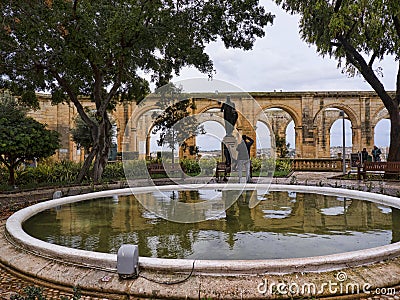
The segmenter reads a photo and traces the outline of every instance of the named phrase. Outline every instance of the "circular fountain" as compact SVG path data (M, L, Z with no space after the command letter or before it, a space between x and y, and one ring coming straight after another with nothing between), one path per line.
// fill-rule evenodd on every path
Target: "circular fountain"
M393 240L391 244L366 249L326 255L270 259L238 259L234 260L226 259L177 259L153 257L139 257L140 271L145 272L189 273L208 278L216 277L223 281L224 275L241 277L246 276L254 276L252 280L260 276L281 274L312 274L316 272L329 274L332 270L341 270L347 268L374 264L400 256L400 243ZM52 200L34 205L18 211L7 220L6 229L8 240L21 251L52 262L61 262L72 266L114 273L116 272L117 255L70 248L46 242L33 237L24 231L23 225L27 220L41 212L50 209L60 209L62 205L99 198L128 195L135 194L135 196L146 195L151 192L164 192L182 190L198 190L206 186L193 184L183 187L171 186L143 187L97 192L84 195L74 196ZM344 189L321 187L286 185L271 185L269 191L277 191L293 193L314 193L323 195L361 200L396 209L400 208L399 200L394 197ZM209 184L206 188L212 190L243 191L243 184ZM268 189L260 184L246 184L246 190ZM275 245L267 245L271 248ZM330 213L328 208L326 214Z
M357 251L307 257L292 257L269 259L252 259L251 253L245 253L243 257L234 260L224 259L196 259L196 271L207 273L256 273L263 272L282 273L314 271L323 271L358 265L380 261L400 254L400 244L396 242L391 244ZM128 195L132 193L132 189L123 189L89 194L58 199L35 205L22 210L11 216L7 222L7 231L15 242L27 249L75 263L84 261L89 264L93 264L97 266L114 268L117 255L69 248L42 241L27 234L23 228L22 224L39 212L51 208L58 208L63 204L118 195ZM290 191L300 193L313 193L365 200L395 208L399 207L398 199L389 196L373 194L362 192L330 188L326 188L272 185L270 191ZM169 259L145 257L141 257L141 264L142 268L178 270L187 270L191 268L193 259ZM140 187L133 191L137 195L146 195L153 189ZM156 189L166 192L180 190L175 186L163 186ZM197 190L205 187L202 185L185 186L185 190ZM243 189L243 185L229 185L229 191ZM263 187L259 185L248 185L246 189L255 190ZM221 185L207 185L207 189L221 189ZM248 259L244 262L246 255Z

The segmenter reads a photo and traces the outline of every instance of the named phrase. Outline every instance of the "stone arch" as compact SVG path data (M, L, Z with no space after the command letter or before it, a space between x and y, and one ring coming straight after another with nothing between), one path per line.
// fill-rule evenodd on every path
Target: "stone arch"
M318 110L314 117L313 121L313 125L316 138L316 157L321 157L330 158L330 131L332 126L334 122L340 118L338 114L336 116L332 115L327 117L324 113L330 108L340 109L344 111L347 119L351 122L352 132L352 152L359 151L361 146L361 122L359 117L351 107L342 103L329 103L331 104L322 107Z
M122 151L126 153L132 153L133 157L139 156L140 159L143 159L150 154L149 153L148 135L149 135L153 126L152 122L151 117L145 115L150 112L159 110L159 107L154 104L150 103L148 105L142 106L138 105L132 112L128 119L129 120L123 134L123 144Z
M137 128L139 119L145 114L151 111L159 110L159 107L155 105L147 105L149 106L144 106L140 108L138 107L132 112L132 116L130 122L131 128Z
M377 126L379 122L386 119L389 120L389 127L390 125L390 118L389 113L384 105L381 105L377 110L373 116L371 118L371 134L373 142L373 146L374 145L376 144L375 135L376 126ZM390 145L390 128L388 134L389 135L388 139Z
M214 118L210 118L199 123L205 126L205 135L198 135L194 137L195 146L198 146L200 150L218 150L221 156L222 154L222 142L225 134L224 123L219 119Z
M210 103L198 109L195 110L196 114L201 114L207 112L208 110L215 109L219 109L221 108L221 104L218 104L218 101L213 99L207 99ZM198 99L201 100L203 99ZM221 114L222 116L222 111Z
M256 121L260 120L260 118L262 119L263 112L266 110L273 108L277 108L281 109L289 114L293 120L295 124L295 127L302 126L301 117L293 107L287 105L271 103L271 104L266 105L262 106L260 110L254 114L259 117L255 119L257 120Z
M287 120L285 123L284 128L280 130L286 134L287 127L293 119L295 130L295 150L298 157L302 155L302 148L301 150L302 142L301 144L302 138L302 123L301 118L293 107L287 105L281 104L272 103L267 105L262 105L262 109L255 115L259 117L254 120L257 121L261 121L265 124L267 124L267 126L270 131L270 133L274 133L272 126L271 121L266 118L264 112L269 109L273 109L275 108L280 109L286 113L291 117L291 120Z
M203 123L208 121L212 121L218 123L225 129L225 126L222 112L220 112L221 105L217 100L209 98L193 98L194 100L200 102L196 102L196 108L193 114L196 118L199 125ZM188 147L197 147L197 136L192 136L185 141ZM194 158L194 156L189 153L183 151L183 149L180 149L180 157L185 158ZM215 110L213 109L218 109L218 111L214 111L210 112L210 110Z
M260 119L262 120L258 120L257 122L260 122L264 124L270 132L271 134L273 131L273 130L271 126L270 122L268 122L264 120Z
M390 117L388 112L385 106L383 105L379 107L375 113L371 118L371 125L372 129L374 129L378 122L383 119L389 119Z
M205 107L200 114L200 112L195 112L197 119L198 125L200 125L206 122L215 122L220 125L225 129L225 125L224 120L222 116L222 111L221 113L217 112L208 112L206 111L214 109L216 108L220 109L219 108L218 106L214 106L210 107ZM199 136L192 136L185 141L188 147L196 147L197 145L197 137ZM183 158L195 158L195 155L193 155L187 152L188 151L184 152L183 149L180 149L180 157Z
M203 106L199 109L196 109L195 113L201 116L202 116L208 111L212 109L219 109L221 108L221 104L222 103L217 100L213 99L199 99L201 100L205 100L209 102L207 105ZM238 118L235 126L237 130L242 131L243 129L246 130L246 127L249 127L247 123L249 123L248 120L248 116L245 116L237 106L236 109L238 113ZM240 105L240 101L243 99L236 99L234 96L230 99L234 102L238 102L235 104ZM223 112L218 112L216 113L220 119L218 122L220 123L223 118ZM222 123L221 123L225 128L224 122L223 120ZM244 133L249 134L249 131Z
M248 105L250 99L234 93L230 95L239 103L239 109L246 113L248 130L259 121L262 110L275 107L284 110L290 114L295 124L296 136L296 151L297 157L308 158L315 158L322 157L317 150L317 130L318 116L322 116L320 110L332 107L343 109L352 123L353 135L353 148L357 150L372 146L372 132L379 121L384 117L382 101L375 92L357 91L347 92L343 91L317 92L260 92L250 93L251 97L262 107L252 107ZM68 130L71 126L71 118L75 111L74 106L62 104L53 107L50 103L50 95L38 94L38 98L41 104L41 109L37 112L29 112L29 115L41 122L48 124L50 129L56 129L60 132L62 141L62 149L58 153L58 159L74 159L71 154L73 147ZM129 136L124 136L126 126L136 130L138 121L143 113L150 110L157 109L156 104L159 98L155 96L146 97L146 105L141 105L134 102L118 105L115 112L120 130L119 151L123 150L126 145L132 145L131 151L138 149L137 132L129 131ZM194 93L189 95L196 99L208 100L198 104L197 113L201 113L211 108L220 108L220 101L224 100L227 93L213 94ZM86 106L94 105L87 97L82 104ZM135 111L134 117L131 112ZM242 128L245 128L241 123Z
M150 112L160 110L159 106L155 104L158 99L154 99L154 104L152 104L140 107L140 103L132 113L132 117L130 121L130 131L128 134L132 135L127 139L131 139L130 143L134 147L130 147L129 151L139 152L139 156L142 158L146 157L146 158L150 157L150 147L151 133L154 126L152 120L148 120L147 119L148 123L140 125L139 123L143 117ZM200 120L201 123L209 120L217 122L224 126L222 115L222 111L220 116L216 113L207 114L207 111L213 109L220 109L220 104L218 104L218 101L211 99L204 99L211 102L208 105L202 106L194 111L194 114L200 116L202 120ZM187 139L187 144L190 146L196 146L196 137ZM181 148L179 151L180 157L182 157L187 154L184 154Z
M257 133L258 127L257 123L259 122L265 125L267 128L270 134L271 151L274 151L272 152L271 153L272 157L274 157L272 153L274 153L276 149L273 146L275 140L272 133L273 133L273 130L271 126L270 122L266 121L262 119L260 120L258 120L255 127L256 136L256 140L255 141L260 138ZM259 148L258 149L259 143L256 142L255 145L255 149L258 156L258 152ZM261 145L261 142L260 143Z

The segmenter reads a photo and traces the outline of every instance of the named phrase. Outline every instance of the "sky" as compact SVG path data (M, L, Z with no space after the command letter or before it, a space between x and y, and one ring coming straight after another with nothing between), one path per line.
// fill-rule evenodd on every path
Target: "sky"
M264 38L257 39L252 50L246 51L235 49L226 49L221 41L207 45L206 51L213 61L215 70L214 79L225 81L240 88L246 92L286 91L368 91L373 90L361 76L350 78L337 67L338 62L334 59L320 56L316 51L316 47L308 44L301 40L298 24L300 19L298 15L291 15L285 12L271 0L261 0L260 4L275 15L274 24L265 28L266 34ZM382 82L387 90L395 90L396 69L397 65L391 57L375 65L383 68ZM378 127L375 143L382 148L388 145L389 124L384 122ZM179 76L174 77L173 81L178 81L195 78L208 78L194 68L183 68ZM342 123L338 120L332 127L332 146L340 146L342 142ZM351 145L351 130L349 122L346 122L346 145ZM294 146L294 130L289 129L287 137L289 143ZM207 137L205 141L217 140Z
M266 33L265 37L257 40L252 50L246 51L235 49L226 49L221 41L207 46L206 51L213 60L216 73L213 78L226 81L237 86L248 92L263 91L292 91L365 90L372 90L362 77L349 78L337 68L337 61L328 57L322 57L317 54L315 46L310 46L300 38L298 23L300 19L298 15L293 16L285 12L271 0L263 0L259 2L266 7L266 11L272 12L275 16L274 24L265 28ZM395 90L396 66L392 58L375 65L383 68L383 82L387 90ZM179 76L175 77L176 80L199 77L207 77L193 68L184 68Z

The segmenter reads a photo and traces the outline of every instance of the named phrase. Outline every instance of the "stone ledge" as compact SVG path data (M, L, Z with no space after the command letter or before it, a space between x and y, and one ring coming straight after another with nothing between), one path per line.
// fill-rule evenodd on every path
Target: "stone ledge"
M308 272L294 272L290 274L272 274L273 269L263 271L262 262L241 262L258 267L253 274L229 275L219 270L209 261L199 261L192 276L182 283L175 285L166 285L153 282L141 277L135 280L121 280L115 270L107 270L95 265L84 267L77 262L65 263L48 258L33 253L26 251L11 243L6 237L4 224L2 223L0 241L0 263L28 277L33 278L69 289L74 286L79 286L83 292L106 295L111 298L120 298L122 294L148 298L152 297L182 299L219 298L239 299L282 298L289 295L277 295L272 288L260 294L267 282L269 287L276 287L285 284L292 288L297 286L304 287L312 284L321 289L328 283L334 283L336 289L342 282L342 287L348 283L361 287L367 284L371 286L370 290L380 287L388 287L400 285L400 258L387 259L387 253L382 253L376 258L383 261L368 265L349 268L344 268L339 271L325 271L321 269L316 269L310 272L311 262L306 260L304 265L308 268ZM141 275L161 281L173 281L177 279L184 279L190 272L191 263L187 263L185 268L177 262L170 260L170 265L160 265L160 259L152 259L140 258L144 266ZM322 188L312 187L286 186L272 185L271 190L281 189L301 191L316 191ZM343 288L331 294L328 289L316 295L320 297L348 297L353 295L344 295ZM388 202L392 197L381 195L364 193L375 201ZM348 280L341 282L336 279L338 272L344 272ZM342 257L344 264L351 265L351 257L346 254ZM324 191L328 193L340 194L340 189L331 188ZM29 207L30 213L35 213L39 208ZM215 274L203 274L208 268ZM79 201L83 196L75 196L74 200ZM235 188L240 188L239 184L229 186ZM376 251L376 247L365 252ZM162 267L152 269L151 265ZM312 296L305 293L298 296ZM70 201L64 198L57 201ZM344 190L347 194L353 192ZM224 185L218 184L220 189ZM398 255L394 251L393 256Z

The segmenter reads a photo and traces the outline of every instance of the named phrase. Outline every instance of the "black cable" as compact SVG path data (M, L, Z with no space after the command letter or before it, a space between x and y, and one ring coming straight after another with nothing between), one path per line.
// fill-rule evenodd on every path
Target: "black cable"
M192 269L189 275L185 278L180 280L172 281L160 281L156 279L149 278L139 273L138 277L140 277L147 280L158 284L171 285L178 284L182 283L186 281L192 276L194 269L195 261L193 261Z
M29 254L56 262L62 264L67 265L71 265L75 267L80 267L98 270L101 271L116 273L117 269L109 268L105 267L101 267L93 265L82 263L69 262L64 260L55 258L48 255L41 254L35 251L31 250L30 250L19 245L12 240L12 238L5 228L3 234L7 242L8 242L17 249L24 252Z
M22 247L13 242L8 235L10 234L5 230L4 230L3 234L4 234L5 239L16 248L30 254L43 258L67 265L69 265L87 268L94 269L102 271L111 272L115 273L118 270L109 268L95 266L81 263L77 263L69 262L62 260L56 259L52 257L46 255L40 254L34 251L29 250ZM189 275L185 278L180 280L174 281L160 281L155 279L149 278L139 273L138 276L149 281L160 284L169 285L179 284L184 282L188 280L192 275L194 271L195 260L193 263L191 271Z

